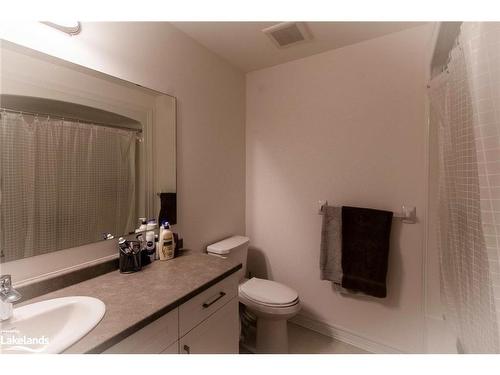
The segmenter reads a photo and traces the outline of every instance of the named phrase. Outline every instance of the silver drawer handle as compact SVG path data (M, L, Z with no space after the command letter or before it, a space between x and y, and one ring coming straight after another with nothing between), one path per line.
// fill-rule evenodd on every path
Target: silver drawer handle
M207 308L216 302L220 299L224 297L227 294L224 292L220 292L218 297L216 298L212 301L207 303L208 302L206 302L202 304L203 308Z

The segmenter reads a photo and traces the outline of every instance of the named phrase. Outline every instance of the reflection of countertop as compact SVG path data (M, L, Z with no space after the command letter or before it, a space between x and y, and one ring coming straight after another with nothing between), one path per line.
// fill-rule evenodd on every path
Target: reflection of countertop
M205 254L198 253L189 255L184 255L169 261L156 261L139 272L130 274L121 274L117 270L35 298L24 303L31 303L54 298L69 296L90 296L102 300L106 306L106 312L102 320L95 328L63 353L98 353L103 351L120 341L219 281L240 269L241 265L225 259L219 258Z

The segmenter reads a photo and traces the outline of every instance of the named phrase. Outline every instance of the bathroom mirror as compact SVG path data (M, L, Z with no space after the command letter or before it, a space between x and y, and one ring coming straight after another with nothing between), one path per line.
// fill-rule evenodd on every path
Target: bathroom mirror
M175 225L176 217L176 97L143 87L6 41L0 42L0 263L8 262L101 241L109 234L116 237L133 232L138 226L138 217L158 220L160 213Z

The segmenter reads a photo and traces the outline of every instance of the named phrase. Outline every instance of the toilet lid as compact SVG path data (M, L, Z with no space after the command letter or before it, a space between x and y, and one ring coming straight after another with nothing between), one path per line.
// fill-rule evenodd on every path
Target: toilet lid
M274 281L256 278L252 278L240 286L240 292L252 300L268 305L289 305L298 299L298 295L296 291L287 286Z

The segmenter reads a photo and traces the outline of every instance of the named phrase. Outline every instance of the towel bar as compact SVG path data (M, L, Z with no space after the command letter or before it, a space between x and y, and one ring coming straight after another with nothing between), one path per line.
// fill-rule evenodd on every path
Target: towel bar
M416 214L416 207L412 206L410 206L402 205L401 210L400 212L394 212L393 217L395 219L401 219L403 223L413 224L416 223L417 219ZM323 208L328 205L328 201L326 200L319 200L318 202L319 208L318 213L321 214L323 213Z

